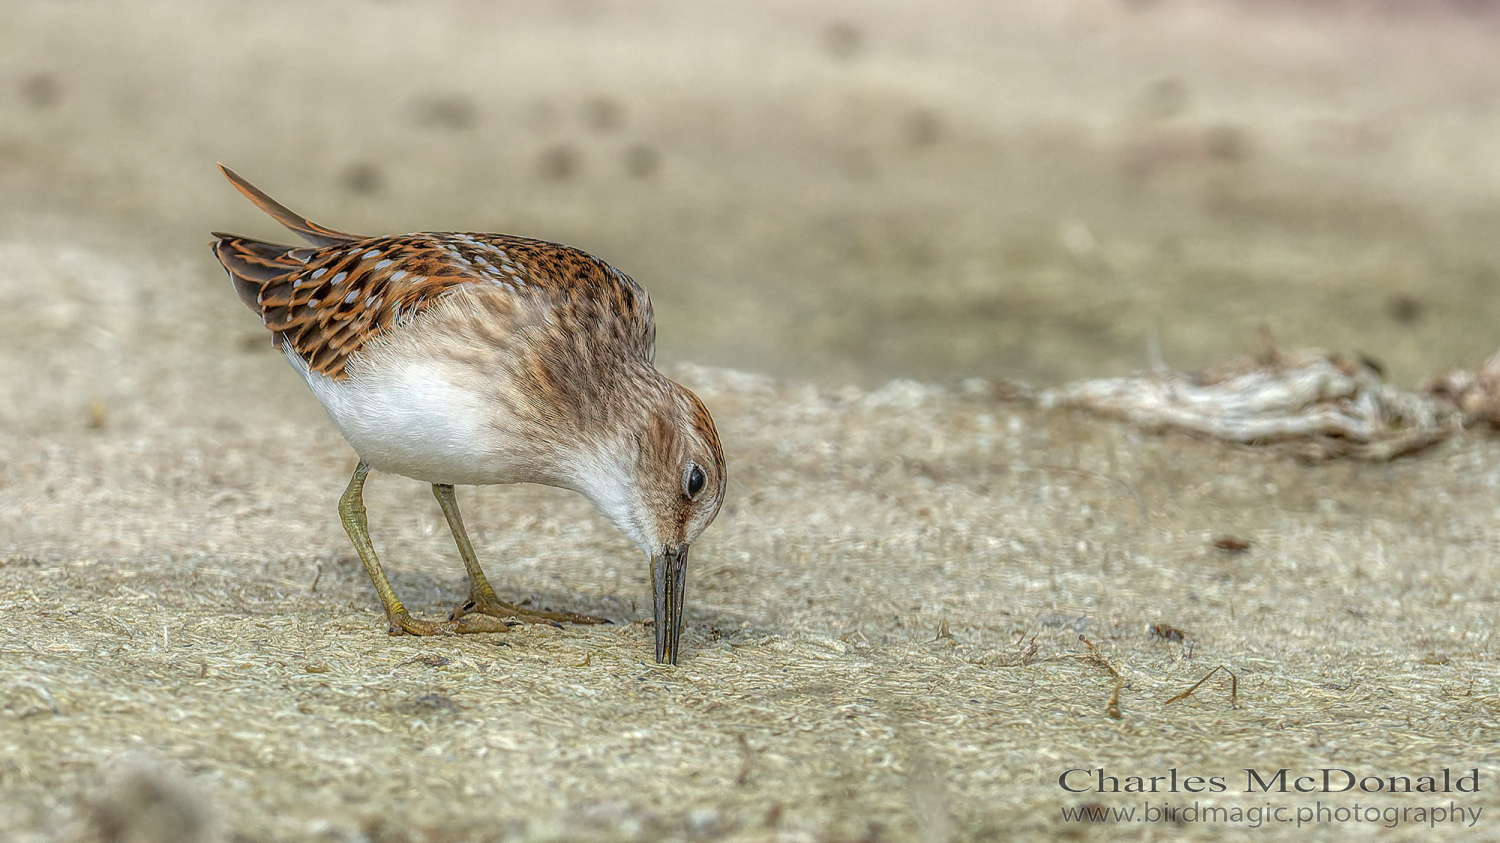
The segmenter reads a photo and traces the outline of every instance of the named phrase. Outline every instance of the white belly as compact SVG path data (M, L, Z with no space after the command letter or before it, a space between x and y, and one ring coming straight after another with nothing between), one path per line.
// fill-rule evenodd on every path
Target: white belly
M290 348L286 356L308 384L342 434L365 462L375 469L431 483L474 485L512 482L522 478L509 476L503 455L496 452L495 432L487 424L496 408L486 406L483 397L452 382L438 367L416 363L381 367L378 372L362 371L357 376L337 381L311 370Z

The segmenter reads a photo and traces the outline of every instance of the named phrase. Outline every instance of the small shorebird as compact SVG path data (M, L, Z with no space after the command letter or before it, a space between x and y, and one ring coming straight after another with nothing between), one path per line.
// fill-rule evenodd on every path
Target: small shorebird
M531 482L571 489L584 495L648 554L653 584L657 663L677 663L689 546L715 518L725 493L725 463L712 418L695 394L663 376L653 365L655 330L649 295L637 282L597 258L567 246L500 234L432 232L369 238L328 229L299 216L220 164L226 178L257 206L312 245L286 246L215 232L212 246L242 301L260 316L278 347L309 386L360 459L339 506L341 520L382 601L391 634L424 635L507 631L503 618L531 622L601 622L585 615L530 611L499 600L482 571L461 519L453 486ZM402 606L381 568L369 536L361 492L370 467L431 483L471 580L468 598L443 623L416 619Z

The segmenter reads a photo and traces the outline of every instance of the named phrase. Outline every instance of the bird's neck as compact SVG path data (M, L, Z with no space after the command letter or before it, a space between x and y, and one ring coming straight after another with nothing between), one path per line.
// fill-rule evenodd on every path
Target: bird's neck
M664 427L670 428L674 404L668 380L649 365L649 376L631 378L631 387L609 395L611 406L599 416L609 421L595 436L573 444L564 460L566 481L559 484L578 492L592 501L599 510L640 547L648 548L648 526L641 522L642 494L641 485L642 455Z

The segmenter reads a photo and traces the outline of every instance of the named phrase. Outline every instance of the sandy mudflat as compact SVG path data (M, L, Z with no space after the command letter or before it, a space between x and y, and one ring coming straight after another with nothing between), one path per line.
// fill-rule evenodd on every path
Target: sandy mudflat
M1267 453L1001 400L974 377L1049 383L1145 368L1153 341L1168 365L1190 370L1254 348L1262 324L1287 348L1315 345L1374 355L1401 386L1449 365L1475 365L1500 345L1500 22L1479 4L1433 4L1422 14L1228 3L1144 2L906 5L327 2L244 4L148 1L125 8L81 1L0 4L0 837L9 840L463 841L536 840L1491 839L1500 827L1500 673L1494 639L1500 437L1473 431L1413 458L1306 466ZM617 624L454 639L391 638L333 509L355 457L231 291L205 247L208 229L277 234L212 169L221 159L315 220L347 230L486 229L564 240L602 255L648 285L660 319L661 359L715 411L732 467L728 503L693 555L684 664L673 671L650 664L645 561L578 496L534 487L459 491L478 551L505 595L609 617ZM1220 807L1483 808L1476 825L1201 822L1086 827L1063 822L1061 808L1140 806L1139 796L1064 793L1061 772L1101 766L1116 776L1224 776L1229 792L1197 800ZM407 605L438 617L463 593L463 572L427 487L378 475L369 486L372 534ZM1244 767L1412 776L1480 770L1477 795L1244 795ZM1166 703L1219 665L1221 672L1185 701ZM1213 546L1225 534L1251 542L1239 554Z

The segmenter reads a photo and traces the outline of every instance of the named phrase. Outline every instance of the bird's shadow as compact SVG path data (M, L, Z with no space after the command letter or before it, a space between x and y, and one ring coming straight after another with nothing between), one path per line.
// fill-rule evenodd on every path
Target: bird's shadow
M648 588L635 595L628 590L605 595L593 595L561 589L529 588L512 582L503 568L486 574L499 598L525 608L542 611L578 613L602 618L612 624L649 623L653 621L651 596ZM387 568L386 573L397 595L414 614L425 617L446 617L454 607L466 601L468 593L467 577L413 568L393 571ZM325 595L353 601L368 599L373 608L379 609L378 599L358 558L352 555L340 555L321 569L321 589ZM718 607L695 608L690 594L684 617L687 627L715 638L747 632L754 618ZM756 635L771 634L765 630L759 630Z

